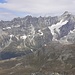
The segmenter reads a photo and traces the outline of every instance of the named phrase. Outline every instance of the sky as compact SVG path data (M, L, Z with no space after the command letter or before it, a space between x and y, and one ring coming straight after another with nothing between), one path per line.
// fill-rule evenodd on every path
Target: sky
M39 16L55 16L60 15L66 11L67 11L75 15L75 0L0 0L0 20L11 20L16 17L25 17L26 15Z

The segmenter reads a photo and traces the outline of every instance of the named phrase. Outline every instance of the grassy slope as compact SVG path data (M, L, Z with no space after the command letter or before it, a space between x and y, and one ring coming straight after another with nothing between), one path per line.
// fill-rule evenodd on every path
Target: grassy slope
M5 60L1 60L0 63L0 75L30 75L31 73L35 73L40 72L45 75L47 75L48 72L55 72L63 74L65 73L67 75L75 75L75 45L72 45L62 46L58 48L59 47L52 47L52 45L49 45L49 46L41 48L36 52L32 54L27 55L29 56L25 56L17 58L16 58ZM66 56L62 57L62 60L59 60L59 57L65 54L65 55L69 54L70 52L73 56L70 55L70 57L69 55L67 59ZM44 50L48 51L47 53L41 52ZM53 50L54 48L54 52ZM63 54L62 52L63 50Z

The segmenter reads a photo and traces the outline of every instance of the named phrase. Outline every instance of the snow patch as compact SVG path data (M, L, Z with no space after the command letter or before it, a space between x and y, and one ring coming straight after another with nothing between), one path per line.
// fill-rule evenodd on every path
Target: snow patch
M43 36L43 32L40 30L38 30L39 34L42 36Z
M70 32L70 33L74 33L71 29Z
M6 27L6 29L11 29L11 27Z
M75 32L75 29L72 31Z
M21 39L25 40L27 37L28 36L24 35L20 37Z
M18 25L12 26L16 28L17 28L21 26L17 24Z
M3 28L3 30L6 30L6 28Z
M75 33L75 28L74 30L69 30L71 31L67 34L70 34Z
M7 28L3 28L3 30L10 29L12 28L10 27L5 27Z
M56 24L54 24L48 27L51 31L52 35L55 35L55 30L58 34L60 32L59 28L66 24L68 21L67 20L63 22L63 20L62 20Z
M65 21L61 20L61 21L48 27L50 30L53 36L53 40L52 38L53 42L55 39L57 42L57 38L60 33L60 27L61 27L66 24L67 24L68 21L67 20Z
M24 40L23 43L24 47L26 47L25 42L25 41L27 37L25 34L19 38Z
M47 46L47 44L44 44L44 46Z
M12 35L11 33L10 38L14 37L13 33Z
M33 52L33 49L30 50Z

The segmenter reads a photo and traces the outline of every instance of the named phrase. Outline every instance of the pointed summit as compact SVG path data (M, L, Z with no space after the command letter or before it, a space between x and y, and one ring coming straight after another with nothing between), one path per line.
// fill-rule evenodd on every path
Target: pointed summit
M66 20L70 20L74 18L74 17L70 12L66 11L60 16L60 19Z
M71 15L71 13L67 11L66 10L63 14L64 16Z

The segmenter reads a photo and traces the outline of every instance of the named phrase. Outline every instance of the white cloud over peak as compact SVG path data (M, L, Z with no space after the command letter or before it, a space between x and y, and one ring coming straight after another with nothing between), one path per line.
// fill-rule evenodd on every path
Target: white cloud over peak
M50 14L58 14L62 13L67 10L67 11L71 11L72 12L73 10L73 14L75 12L74 8L75 10L75 0L5 0L8 2L6 3L0 3L0 8L4 8L10 10L18 12L27 12L32 14L41 15L42 14L43 15L52 13Z
M69 0L71 1L67 0L7 0L7 3L0 4L0 7L5 8L16 11L26 12L35 13L46 13L55 12L63 10L68 10L69 9L74 5L75 5L74 1L75 2L74 0Z

